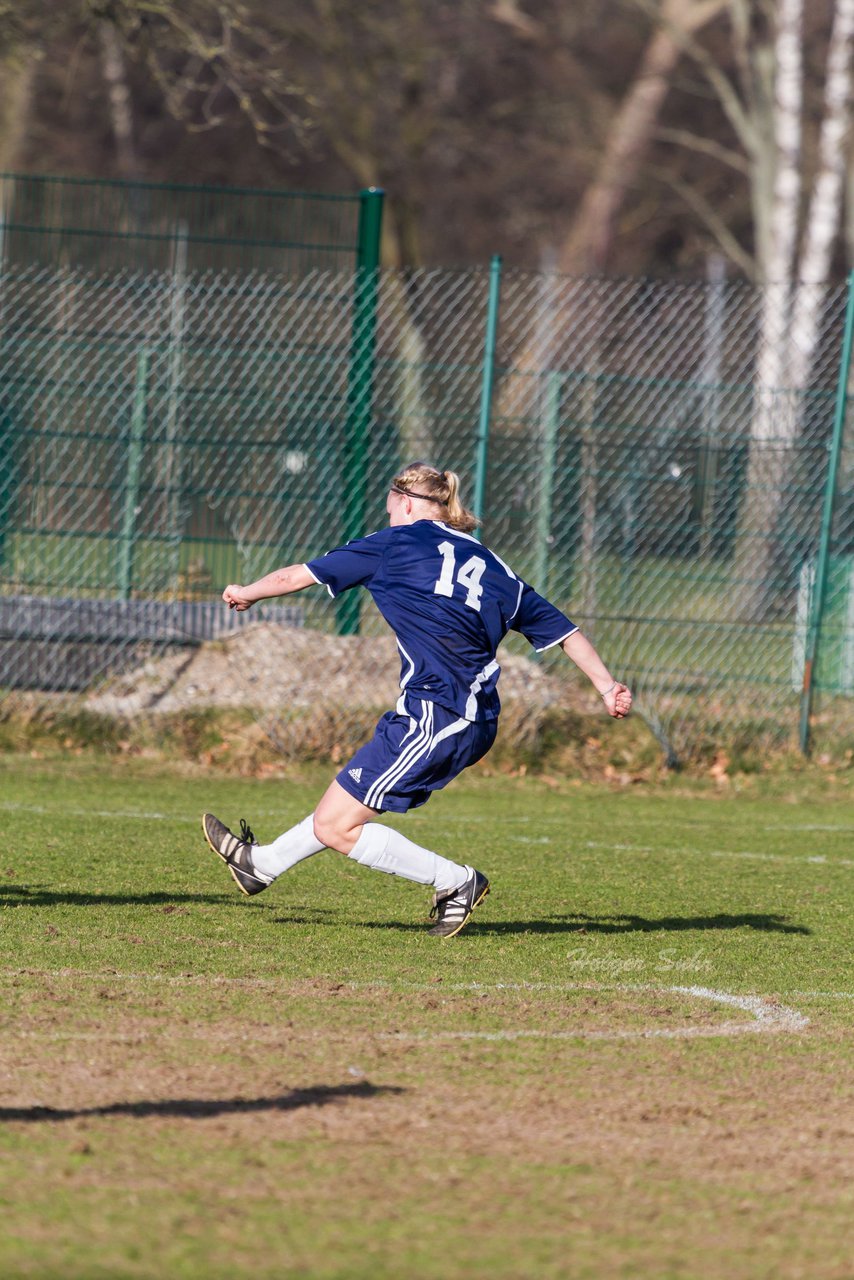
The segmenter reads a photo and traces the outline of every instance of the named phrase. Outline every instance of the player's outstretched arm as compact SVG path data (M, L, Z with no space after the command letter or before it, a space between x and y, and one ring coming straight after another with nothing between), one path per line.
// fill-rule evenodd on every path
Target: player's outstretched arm
M580 631L576 631L561 643L566 654L590 680L601 696L610 715L616 718L623 718L628 715L632 704L632 695L627 685L614 679L592 644Z
M239 612L247 610L253 604L262 600L292 593L317 584L317 580L309 571L304 564L296 564L275 571L248 585L229 584L222 593L223 600L232 608Z

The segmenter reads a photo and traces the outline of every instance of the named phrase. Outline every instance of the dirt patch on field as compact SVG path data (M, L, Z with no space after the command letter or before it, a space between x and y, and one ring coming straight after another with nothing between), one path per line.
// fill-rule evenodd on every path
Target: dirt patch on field
M698 1016L710 1027L733 1010L660 994L583 991L559 1001L528 993L403 992L333 983L195 983L131 981L55 974L43 991L34 974L7 992L17 1006L13 1031L0 1042L0 1140L27 1148L6 1195L29 1245L47 1258L56 1238L104 1236L98 1247L114 1275L158 1275L156 1266L131 1268L117 1249L124 1239L145 1250L192 1230L208 1243L193 1274L416 1275L454 1280L465 1275L616 1277L841 1277L849 1214L844 1201L854 1175L851 1075L832 1036L743 1036L715 1042L663 1040L448 1040L441 1031L510 1028L595 1032L674 1028ZM44 1197L75 1208L74 1227L52 1218ZM72 1274L56 1258L41 1274ZM411 1257L412 1240L427 1240L426 1256Z
M595 1042L595 1034L619 1027L673 1025L675 1010L638 1009L623 997L611 1002L590 996L574 1007L569 1021L580 1037L574 1044L559 1038L500 1044L488 1039L455 1040L441 1036L423 1002L417 1013L410 1002L382 1015L379 1028L328 1027L304 1025L297 1016L277 1022L183 1022L164 1032L151 1017L140 1017L112 1008L109 1017L67 1030L61 1012L25 1020L0 1056L3 1085L0 1123L137 1121L135 1142L150 1125L158 1130L213 1118L245 1141L297 1141L320 1125L326 1138L341 1144L365 1142L367 1132L381 1125L385 1143L402 1153L428 1139L447 1154L583 1160L640 1169L652 1162L683 1178L728 1182L743 1177L767 1193L787 1190L808 1179L811 1197L834 1194L854 1177L854 1129L850 1098L837 1075L808 1072L761 1049L739 1053L759 1070L755 1078L736 1078L728 1068L711 1069L707 1058L694 1065L684 1046L660 1040L654 1052ZM517 1005L492 1009L495 1019L547 1029L558 1021L553 1012L526 1017ZM405 1016L428 1026L417 1034L388 1030ZM451 1004L440 1012L444 1027L472 1014ZM121 1004L123 993L104 988L104 1001ZM473 1109L489 1116L488 1125L470 1125ZM365 1001L358 1017L369 1023L371 1001ZM703 1019L709 1027L720 1014L707 1011Z
M824 1179L829 1193L854 1176L854 1124L851 1107L852 1073L820 1065L812 1073L800 1059L769 1049L773 1037L744 1036L736 1049L692 1056L692 1045L672 1033L692 1030L709 1034L756 1024L751 1013L679 992L583 990L547 997L534 991L405 991L324 981L131 980L56 974L38 996L26 975L20 981L30 993L0 1051L1 1119L14 1123L123 1117L163 1126L216 1116L246 1137L265 1132L290 1141L320 1122L326 1135L344 1144L363 1140L368 1116L402 1152L426 1133L446 1152L540 1158L544 1152L592 1161L660 1162L684 1177L732 1178L736 1171L762 1180L768 1191L808 1177L814 1193ZM173 1016L169 1008L190 998L205 1005L208 1018ZM63 992L74 987L76 1015L70 1024ZM474 1107L490 1116L487 1127L466 1123ZM251 1021L244 1014L248 995L255 1012Z

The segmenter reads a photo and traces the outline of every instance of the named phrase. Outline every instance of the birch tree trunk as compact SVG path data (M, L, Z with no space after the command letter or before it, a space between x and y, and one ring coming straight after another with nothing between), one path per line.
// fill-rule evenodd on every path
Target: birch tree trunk
M833 248L841 224L846 158L846 144L850 118L852 47L854 43L854 0L837 0L828 52L823 116L819 144L819 163L806 218L791 325L790 384L800 394L809 386Z
M750 453L734 560L742 613L748 621L764 614L774 589L772 578L777 519L783 499L789 448L798 428L794 397L785 389L788 383L789 329L798 232L801 183L802 101L803 75L801 53L803 0L778 0L774 52L774 139L775 173L766 260L759 265L764 288L754 382L754 406L750 437Z
M101 65L108 92L110 121L115 144L119 170L125 179L134 179L138 173L138 163L133 134L132 102L123 48L115 27L111 21L99 20L98 25L98 36L101 49Z
M803 553L803 538L814 539L818 528L811 494L816 480L815 467L822 465L812 449L803 449L802 442L814 440L822 424L811 422L809 391L822 322L833 249L841 223L847 135L850 113L852 43L854 39L854 0L837 0L828 47L823 110L818 149L818 162L806 215L792 302L787 372L790 408L785 425L795 421L791 439L785 441L787 490L782 489L776 522L776 571L768 576L779 579L784 589L789 588Z
M749 621L765 616L791 584L784 525L810 526L793 508L788 496L798 478L797 444L803 434L806 401L819 335L833 248L841 223L847 135L850 113L852 48L854 44L854 0L836 0L827 56L823 114L819 138L818 161L798 255L797 250L798 206L804 179L799 157L801 104L800 32L803 0L778 0L777 17L775 119L775 181L765 224L768 236L757 236L760 259L760 278L766 282L755 378L755 410L751 426L750 456L734 564L741 585L738 595L742 616Z

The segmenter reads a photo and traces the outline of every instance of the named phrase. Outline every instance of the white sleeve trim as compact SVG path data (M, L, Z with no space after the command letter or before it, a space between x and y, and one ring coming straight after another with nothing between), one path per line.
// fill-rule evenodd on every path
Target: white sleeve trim
M322 582L312 570L307 563L303 563L303 566L318 585L324 585L326 588L331 598L335 599L335 594L329 584Z
M576 624L566 634L544 646L535 648L535 652L541 653L561 643L580 629Z

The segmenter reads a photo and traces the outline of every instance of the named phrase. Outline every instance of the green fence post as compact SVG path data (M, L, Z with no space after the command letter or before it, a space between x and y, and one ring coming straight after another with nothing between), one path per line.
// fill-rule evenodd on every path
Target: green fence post
M548 581L554 476L562 385L562 374L552 371L547 376L543 412L543 443L535 537L536 541L535 567L533 582L537 591L544 595L548 595Z
M7 531L11 522L14 487L12 449L12 430L11 423L4 411L0 408L0 576L4 576ZM6 259L6 203L5 194L6 182L0 177L0 322L5 337L4 293L5 289Z
M342 479L344 495L343 527L344 541L363 536L365 532L369 451L372 410L382 215L384 192L376 187L360 192L359 239L353 310L353 320L348 385L348 410L344 452L344 475ZM343 635L359 634L361 597L355 590L342 594L337 604L338 632Z
M162 474L165 486L165 512L167 541L163 545L163 555L167 562L166 578L170 587L177 578L180 569L182 534L182 498L184 459L181 438L185 384L185 338L187 303L187 277L189 234L187 223L182 221L174 229L174 242L169 305L169 333L167 345L167 379L164 433L165 440L161 457Z
M473 513L480 522L483 516L486 486L492 399L495 375L495 355L496 351L502 263L501 255L495 254L491 259L482 373L480 408L477 441L473 503Z
M142 349L138 354L127 463L125 494L121 534L119 542L118 586L120 599L125 600L130 598L132 585L135 535L143 435L145 430L148 369L148 350Z
M5 413L0 408L0 577L5 576L6 548L7 533L11 525L15 486L12 425Z
M833 429L831 439L818 546L816 569L805 646L805 657L800 709L799 742L802 753L808 755L810 744L810 722L815 681L814 676L827 591L828 563L840 457L848 400L848 386L854 337L854 271L848 276L848 290Z

